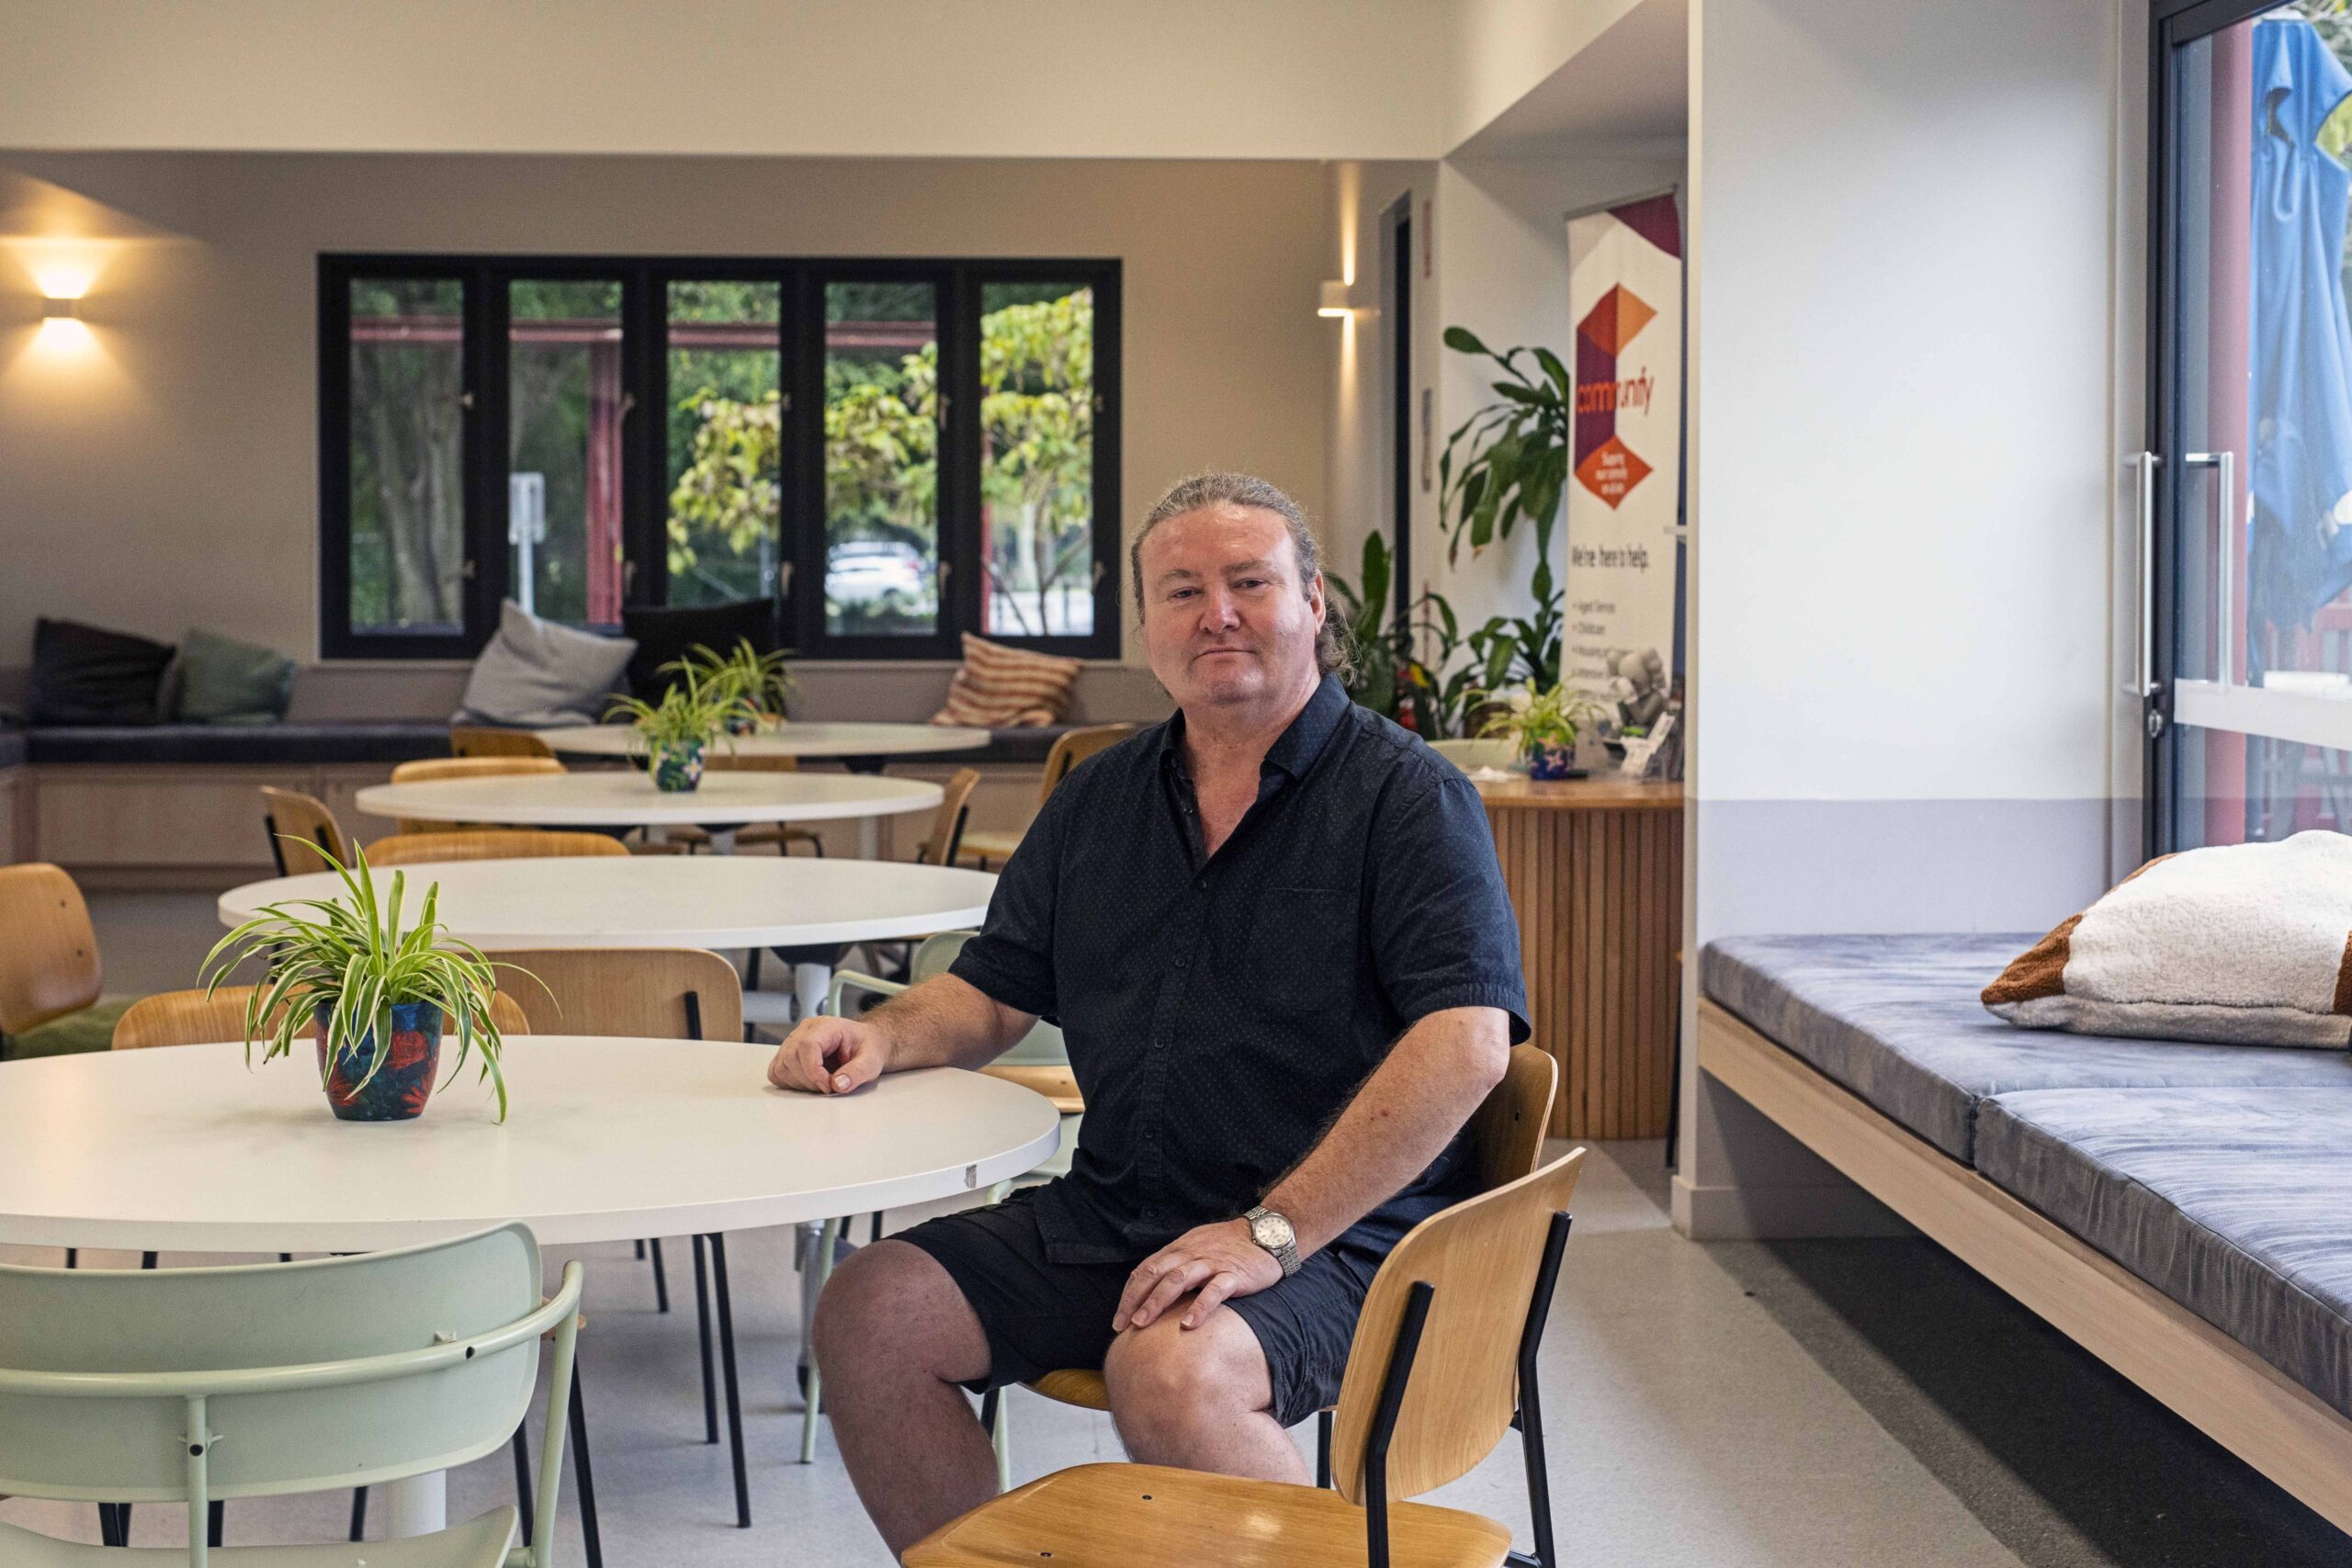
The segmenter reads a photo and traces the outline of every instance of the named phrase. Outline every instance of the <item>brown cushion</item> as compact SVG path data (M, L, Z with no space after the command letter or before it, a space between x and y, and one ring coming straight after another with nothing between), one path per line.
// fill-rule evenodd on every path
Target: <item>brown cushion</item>
M1072 684L1082 666L1079 660L1005 647L967 633L963 635L964 660L952 680L945 705L930 721L935 725L988 728L1011 728L1049 725L1057 722L1068 706Z
M1989 1010L2018 1025L2096 1034L2233 1043L2342 1047L2352 1042L2352 836L2313 829L2278 842L2208 847L2153 860L2012 963L1981 995Z

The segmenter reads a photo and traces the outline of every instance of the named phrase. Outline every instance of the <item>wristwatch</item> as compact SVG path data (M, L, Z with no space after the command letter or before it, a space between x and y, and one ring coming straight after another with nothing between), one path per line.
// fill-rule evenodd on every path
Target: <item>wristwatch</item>
M1295 1231L1287 1217L1261 1205L1250 1209L1243 1217L1249 1223L1251 1242L1272 1254L1277 1260L1285 1278L1295 1275L1302 1266L1295 1247Z

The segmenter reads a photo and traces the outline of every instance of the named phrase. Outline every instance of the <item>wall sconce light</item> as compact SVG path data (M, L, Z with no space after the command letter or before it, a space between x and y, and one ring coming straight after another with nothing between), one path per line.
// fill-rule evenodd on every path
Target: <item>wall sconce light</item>
M1350 299L1350 287L1345 281L1334 279L1322 282L1320 289L1320 302L1317 312L1319 316L1329 318L1347 318L1353 314Z
M80 320L79 299L75 298L52 296L43 298L43 320Z

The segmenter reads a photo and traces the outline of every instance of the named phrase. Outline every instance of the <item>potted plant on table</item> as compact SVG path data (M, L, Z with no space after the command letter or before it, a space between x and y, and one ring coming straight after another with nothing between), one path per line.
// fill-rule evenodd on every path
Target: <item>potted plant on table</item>
M264 1062L290 1054L306 1022L314 1023L322 1089L337 1119L393 1122L417 1117L434 1089L440 1046L449 1021L454 1021L459 1047L450 1077L477 1052L481 1075L493 1086L501 1122L508 1101L501 1066L503 1037L492 1013L494 966L477 948L453 939L435 917L438 884L428 885L416 923L403 931L404 873L393 873L387 901L379 898L364 852L355 850L350 868L321 850L345 885L344 897L272 904L228 933L210 952L200 970L209 998L245 960L260 958L270 965L266 980L253 988L244 1014L247 1061L255 1042L266 1042Z
M730 721L753 711L730 679L715 683L706 681L694 667L686 667L656 705L630 696L615 697L605 717L628 716L648 754L649 769L657 788L668 792L692 791L701 783L707 748L720 738L731 738Z
M1510 737L1517 741L1532 779L1561 779L1577 775L1581 771L1576 765L1578 735L1585 726L1611 712L1609 705L1587 691L1560 682L1546 688L1528 687L1523 702L1515 700L1487 719L1480 733L1487 738Z
M662 672L691 675L710 692L731 692L741 699L741 705L727 717L725 732L740 736L784 723L798 683L787 666L786 650L760 653L748 637L740 637L732 649L723 654L705 645L696 645L685 657L662 667Z

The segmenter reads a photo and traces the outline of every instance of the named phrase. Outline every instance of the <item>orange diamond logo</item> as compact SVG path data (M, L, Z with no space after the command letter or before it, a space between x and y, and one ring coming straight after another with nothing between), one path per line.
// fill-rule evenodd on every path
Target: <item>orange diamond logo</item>
M1576 468L1577 477L1586 489L1613 510L1653 469L1613 434L1586 457Z
M1594 307L1579 325L1578 332L1601 352L1611 356L1620 355L1624 348L1657 313L1645 302L1621 285L1612 288Z

